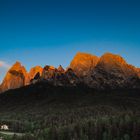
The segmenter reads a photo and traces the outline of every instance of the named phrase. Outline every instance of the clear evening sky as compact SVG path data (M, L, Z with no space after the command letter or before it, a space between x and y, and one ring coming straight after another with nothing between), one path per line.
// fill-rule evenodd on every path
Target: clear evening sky
M26 66L27 70L31 67L37 65L43 66L47 64L57 66L61 64L65 67L67 67L75 54L79 51L84 52L91 53L99 56L106 52L110 52L122 55L126 59L128 63L132 64L138 67L140 67L140 21L140 2L137 0L0 0L0 82L3 77L6 71L15 61L19 61Z

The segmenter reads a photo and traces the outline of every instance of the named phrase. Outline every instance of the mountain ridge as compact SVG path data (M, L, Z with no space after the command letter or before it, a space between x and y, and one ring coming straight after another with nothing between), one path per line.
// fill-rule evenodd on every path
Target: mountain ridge
M57 68L50 66L46 65L43 69L41 66L36 66L32 68L31 68L29 72L27 72L25 68L20 62L16 62L10 69L7 73L0 87L0 92L2 92L6 91L10 89L20 88L20 87L28 85L37 83L42 81L51 83L52 85L59 86L77 86L77 84L83 84L91 88L104 90L105 89L114 89L127 88L128 86L133 89L140 88L140 68L136 68L135 66L129 64L119 55L113 54L108 52L103 54L100 58L94 55L88 53L78 52L73 59L67 69L64 69L61 65Z

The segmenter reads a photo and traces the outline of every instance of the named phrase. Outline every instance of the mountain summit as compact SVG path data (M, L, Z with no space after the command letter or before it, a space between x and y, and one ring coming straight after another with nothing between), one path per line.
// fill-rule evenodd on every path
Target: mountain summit
M124 89L128 88L133 89L139 89L140 87L140 69L128 64L127 63L121 56L109 53L107 53L103 54L100 58L94 55L85 53L78 52L75 56L71 62L69 67L65 70L61 65L57 68L50 66L47 65L43 68L39 66L38 66L31 68L30 72L28 74L24 66L22 66L20 62L16 62L10 69L7 73L0 87L0 92L3 92L10 89L19 88L26 85L33 84L39 82L44 82L49 83L55 86L78 86L79 84L83 84L87 86L88 87L100 90L113 89Z
M139 77L138 79L138 74L135 67L126 63L126 62L121 56L112 54L110 53L105 53L100 59L94 70L91 75L92 79L90 82L91 86L90 84L91 88L93 86L96 88L101 89L99 88L108 89L125 88L129 86L129 87L134 88L138 88L139 86L137 84Z
M71 63L70 64L70 68L73 69L76 74L81 77L88 75L95 67L97 64L99 60L100 59L96 56L90 54L78 52L75 56Z
M42 76L43 68L40 66L36 66L32 68L31 67L29 74L28 72L29 82L30 84L30 80L34 79L34 78L38 72L40 76L41 74Z
M27 76L27 72L24 66L22 66L20 62L16 62L10 69L7 73L0 87L1 92L11 89L19 88L25 85L27 78L26 80Z

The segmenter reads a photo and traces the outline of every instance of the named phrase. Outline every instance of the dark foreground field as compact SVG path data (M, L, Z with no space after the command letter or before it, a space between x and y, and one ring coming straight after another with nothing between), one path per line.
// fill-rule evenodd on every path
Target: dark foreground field
M140 91L128 91L124 90L112 91L101 92L92 90L82 86L76 87L55 87L48 85L44 83L40 83L40 84L28 86L20 89L12 90L0 95L0 121L1 125L5 124L9 126L9 131L20 133L24 133L26 136L20 137L15 135L10 137L6 136L4 140L69 140L140 140Z

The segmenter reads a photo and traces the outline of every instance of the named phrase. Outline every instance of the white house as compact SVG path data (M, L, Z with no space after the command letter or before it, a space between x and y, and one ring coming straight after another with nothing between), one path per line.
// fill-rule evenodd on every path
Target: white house
M1 130L9 130L9 127L6 125L1 125Z

